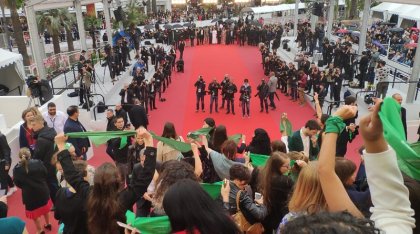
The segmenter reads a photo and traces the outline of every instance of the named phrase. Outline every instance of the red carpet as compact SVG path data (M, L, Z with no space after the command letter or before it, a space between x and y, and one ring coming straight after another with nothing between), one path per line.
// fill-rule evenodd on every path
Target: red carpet
M194 84L199 75L203 75L207 85L214 77L220 82L225 74L229 74L239 89L243 82L244 78L248 78L252 88L252 96L256 94L256 87L264 77L261 62L261 55L256 47L241 47L234 45L204 45L206 46L187 47L184 52L185 73L173 73L172 83L167 91L163 95L167 102L156 102L157 110L150 112L149 120L150 124L149 128L158 134L161 134L165 121L170 121L175 124L177 133L185 137L189 131L201 128L204 119L210 116L214 118L217 125L222 124L228 128L228 135L239 133L246 134L248 144L253 136L254 129L259 128L266 129L272 141L281 138L279 123L282 112L287 112L295 130L301 128L307 120L313 118L314 110L308 105L301 107L296 103L290 101L283 95L279 93L280 101L276 101L277 109L268 114L259 112L259 100L256 96L251 98L251 117L243 119L239 105L239 94L235 95L235 115L225 115L226 109L220 109L218 113L209 114L209 96L205 97L206 112L195 113L195 105L196 101ZM27 223L29 233L35 233L35 228L32 221L24 218L24 208L22 204L20 190L9 198L9 216L17 216L23 218ZM105 154L105 147L95 148L95 156L89 162L93 167L111 159ZM359 136L355 142L349 145L348 153L350 158L358 164L360 160L356 149L361 145ZM57 232L57 222L54 221L52 234ZM219 108L222 102L219 97ZM53 212L50 217L53 221Z

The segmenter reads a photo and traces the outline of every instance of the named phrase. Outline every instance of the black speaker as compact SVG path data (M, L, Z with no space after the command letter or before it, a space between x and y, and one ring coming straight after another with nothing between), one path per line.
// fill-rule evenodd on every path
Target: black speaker
M323 60L319 60L318 63L318 67L323 67L324 65L324 61Z

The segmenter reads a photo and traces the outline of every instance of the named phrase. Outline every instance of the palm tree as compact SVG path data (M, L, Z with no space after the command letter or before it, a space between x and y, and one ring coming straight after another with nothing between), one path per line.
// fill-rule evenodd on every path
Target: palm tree
M84 21L85 29L89 31L89 33L92 38L93 44L93 48L96 48L96 42L95 33L97 28L101 26L102 22L102 21L94 16L88 16L84 18Z
M59 41L60 34L60 30L62 27L58 9L53 9L37 14L37 21L38 27L40 31L44 31L46 30L51 34L53 43L54 53L57 54L61 52L60 45L60 39Z
M142 10L139 5L132 1L127 5L127 13L126 20L122 23L124 23L124 27L127 28L129 27L130 29L136 26L137 25L144 23L147 17L146 16Z
M2 5L6 6L10 9L14 38L19 52L22 56L23 58L23 62L25 66L29 66L31 62L29 56L27 52L27 47L23 37L22 25L18 14L17 9L23 6L23 0L0 0L2 1Z
M350 5L349 17L350 19L354 19L354 18L359 16L357 14L358 10L358 0L351 0Z
M74 45L73 41L72 30L71 30L73 25L76 21L75 17L72 13L71 15L66 8L60 8L62 9L58 9L59 13L60 21L66 32L66 39L68 46L68 51L74 51Z

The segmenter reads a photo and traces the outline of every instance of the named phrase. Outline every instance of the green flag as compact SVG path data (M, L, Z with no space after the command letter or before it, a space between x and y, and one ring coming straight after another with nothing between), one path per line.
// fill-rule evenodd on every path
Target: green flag
M187 137L188 137L195 140L199 140L199 137L202 135L209 136L209 132L214 128L211 127L207 127L209 128L202 128L189 133L188 133Z
M233 140L237 145L238 143L242 137L242 134L235 134L230 136L229 135L228 140Z
M269 156L265 155L256 154L250 153L251 162L253 166L265 166L266 163L269 158Z
M384 132L384 136L386 140L392 147L396 151L397 155L397 159L400 170L402 171L410 177L417 180L420 180L420 163L419 144L408 144L405 138L405 134L404 129L401 118L401 106L393 98L389 97L384 99L379 114L381 121L383 125Z
M126 214L127 224L128 224L136 228L143 234L167 234L171 232L171 227L170 222L168 216L152 217L138 217L136 218L134 213L130 211L127 211Z
M192 150L190 144L172 139L159 136L152 132L150 132L153 138L162 142L179 151L184 153Z
M214 199L218 198L220 196L221 190L221 186L223 185L223 181L218 181L220 182L211 183L213 184L207 183L201 183L201 187Z
M282 132L286 132L287 136L291 136L293 132L292 126L291 122L287 119L286 118L283 122L283 118L280 122L280 131Z
M127 137L129 137L135 135L136 131L98 131L94 132L92 131L89 131L85 132L78 132L66 133L65 135L69 137L70 138L89 138L92 142L94 145L98 146L102 144L105 144L107 141L118 137L122 139L120 143L120 149L124 147L127 143Z

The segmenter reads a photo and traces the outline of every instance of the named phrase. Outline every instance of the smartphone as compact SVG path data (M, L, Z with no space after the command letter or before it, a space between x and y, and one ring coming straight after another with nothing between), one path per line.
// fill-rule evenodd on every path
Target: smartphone
M260 193L256 192L255 192L254 196L255 194L255 200L258 200L262 198L262 195Z
M117 221L117 224L121 227L122 227L131 231L136 231L138 233L142 233L134 227L128 225L124 223Z

